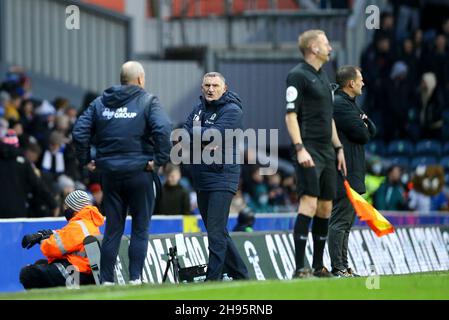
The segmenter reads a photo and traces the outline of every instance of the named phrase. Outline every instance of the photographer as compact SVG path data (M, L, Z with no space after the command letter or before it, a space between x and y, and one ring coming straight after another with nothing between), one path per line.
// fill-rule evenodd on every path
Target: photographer
M83 241L86 236L91 235L96 236L100 234L99 228L104 222L104 218L100 213L96 207L92 205L92 201L87 193L81 190L75 190L66 197L64 204L64 214L68 222L66 226L59 230L43 230L33 234L25 235L22 240L22 247L29 249L39 243L42 252L48 260L39 260L35 264L25 266L20 273L20 281L25 289L56 287L57 286L65 286L67 279L70 275L68 267L73 266L79 273L79 284L95 284L94 280L87 256L84 248Z

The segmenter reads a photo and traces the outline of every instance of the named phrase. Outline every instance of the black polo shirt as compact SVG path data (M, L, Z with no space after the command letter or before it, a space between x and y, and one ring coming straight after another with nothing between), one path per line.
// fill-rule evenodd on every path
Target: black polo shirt
M287 113L296 112L298 116L298 121L302 140L306 144L331 144L332 132L333 102L333 95L331 86L327 74L322 68L318 71L308 63L301 59L300 63L289 72L287 78L287 85L286 98L287 104L286 109Z

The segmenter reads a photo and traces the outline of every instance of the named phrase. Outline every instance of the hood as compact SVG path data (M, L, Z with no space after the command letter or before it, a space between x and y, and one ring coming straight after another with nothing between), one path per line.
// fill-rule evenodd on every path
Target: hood
M207 105L208 104L212 106L216 106L218 107L231 103L235 104L241 108L239 109L243 109L242 101L241 100L239 96L234 92L228 90L223 94L221 98L217 100L210 103L207 103L203 96L199 96L203 107Z
M10 159L15 158L18 156L22 155L19 149L11 145L7 144L4 143L0 141L0 159Z
M105 90L102 96L102 100L103 104L107 107L114 108L119 108L124 106L130 101L136 97L146 92L143 89L135 85L118 85L109 88Z
M70 221L84 220L88 220L93 222L94 225L98 227L104 224L104 222L105 218L103 216L99 211L97 207L93 206L86 206L81 210L77 213L75 215Z

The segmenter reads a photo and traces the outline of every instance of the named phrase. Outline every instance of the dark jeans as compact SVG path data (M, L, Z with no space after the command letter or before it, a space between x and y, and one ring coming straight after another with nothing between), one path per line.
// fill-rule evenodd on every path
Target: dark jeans
M332 212L329 222L328 237L328 245L332 269L337 269L342 271L348 268L348 242L350 230L354 222L356 214L348 198L346 196L336 200L334 200Z
M147 253L149 230L149 223L154 207L154 190L153 186L154 180L152 173L142 171L133 174L125 175L102 174L102 184L104 196L103 201L103 209L106 216L106 223L105 232L101 248L101 263L100 277L102 282L114 282L114 269L121 240L124 230L127 213L129 208L132 219L132 227L130 244L129 249L129 268L130 280L140 279L142 272L145 258Z
M66 286L66 281L68 275L73 276L73 273L71 274L64 272L71 264L66 260L59 260L49 264L47 260L38 260L35 264L26 266L20 270L20 281L25 289L51 288L52 287ZM95 284L94 278L91 274L79 273L79 284L84 285Z
M235 279L248 279L248 271L233 242L228 232L227 227L230 205L233 197L233 193L226 191L213 191L209 192L203 191L198 191L198 205L202 218L207 230L209 246L209 259L206 280L221 280L223 273L228 273L229 276Z

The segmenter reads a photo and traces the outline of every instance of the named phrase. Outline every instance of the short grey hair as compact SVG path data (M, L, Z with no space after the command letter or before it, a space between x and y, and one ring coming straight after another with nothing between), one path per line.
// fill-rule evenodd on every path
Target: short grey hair
M225 84L226 84L226 80L224 76L221 73L217 72L210 72L206 73L203 77L203 83L205 79L205 78L210 77L219 77L224 83Z
M128 61L122 65L120 75L120 81L122 85L125 85L130 83L135 80L139 77L146 74L142 65L142 64L136 61Z

